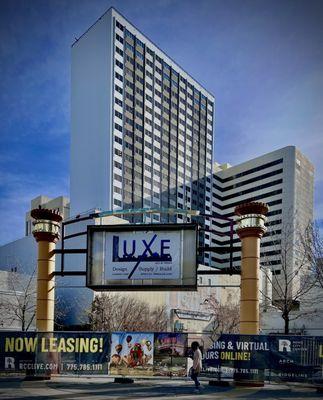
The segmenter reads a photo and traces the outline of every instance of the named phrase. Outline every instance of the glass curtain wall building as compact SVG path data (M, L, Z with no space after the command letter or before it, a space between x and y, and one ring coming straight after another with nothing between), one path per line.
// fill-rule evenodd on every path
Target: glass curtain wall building
M72 116L71 173L71 214L77 214L95 208L106 210L115 209L164 208L197 209L207 213L211 211L211 181L212 161L214 97L112 7L82 36L72 45ZM147 218L145 222L183 222L183 216L179 214L171 215L155 213ZM200 234L200 241L207 246L210 242L209 235ZM142 214L131 217L132 222L142 222Z

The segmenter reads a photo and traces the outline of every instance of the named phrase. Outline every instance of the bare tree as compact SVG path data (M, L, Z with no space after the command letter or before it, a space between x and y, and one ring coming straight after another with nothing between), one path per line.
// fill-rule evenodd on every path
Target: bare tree
M239 333L239 323L240 319L239 304L231 303L233 302L223 304L218 301L214 296L209 296L207 303L207 310L211 313L212 317L211 322L211 337L214 341L220 334L225 333L227 334L232 333Z
M88 313L89 324L90 324L92 330L119 331L162 331L167 329L167 315L165 307L150 307L148 303L131 297L122 296L117 294L103 294L95 297L92 303L91 308Z
M303 245L306 249L308 255L308 259L310 267L317 285L321 288L323 288L323 238L320 232L319 227L317 223L311 223L306 229L304 234L302 238Z
M65 326L65 320L69 313L71 309L71 306L69 302L65 299L56 295L55 296L55 304L54 325L54 329L55 331L64 330Z
M7 289L6 293L2 294L0 302L0 324L3 326L14 326L18 324L22 331L27 331L32 325L35 318L36 310L36 294L35 271L30 275L18 273L15 268L13 271L8 272Z
M290 321L298 319L305 316L310 317L317 313L317 309L315 306L319 301L317 295L313 296L312 292L317 283L317 280L311 269L310 258L310 246L308 242L307 232L308 228L295 227L293 219L291 219L292 223L284 225L279 233L280 239L272 240L272 253L275 257L265 256L261 258L262 268L265 278L270 284L272 288L271 299L266 291L262 291L263 298L272 301L272 305L279 310L284 321L284 333L288 335L290 328ZM273 229L268 236L275 237L276 233Z

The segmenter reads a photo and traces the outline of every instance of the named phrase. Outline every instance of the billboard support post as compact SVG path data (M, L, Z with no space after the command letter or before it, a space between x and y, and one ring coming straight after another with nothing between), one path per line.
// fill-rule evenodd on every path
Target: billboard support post
M39 208L31 210L31 216L35 219L34 224L33 234L38 244L37 277L37 293L36 316L36 329L40 332L53 332L54 328L54 314L55 292L55 280L54 276L55 266L55 247L59 237L60 224L62 217L57 210Z
M242 242L241 263L241 283L240 306L240 334L259 334L259 282L260 260L260 240L266 231L265 223L268 210L268 206L264 203L260 202L253 202L236 206L235 213L238 217L238 221L237 233Z

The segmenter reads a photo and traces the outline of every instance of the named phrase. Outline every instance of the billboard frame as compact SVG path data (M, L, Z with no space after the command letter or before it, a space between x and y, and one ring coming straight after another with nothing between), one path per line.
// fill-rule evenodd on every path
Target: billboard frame
M162 224L152 223L150 224L132 224L110 225L87 225L87 242L86 265L86 287L87 287L95 291L188 291L197 290L198 248L198 223L182 223ZM195 245L196 249L194 262L195 261L196 268L194 280L194 284L186 284L181 285L177 284L155 284L151 285L145 284L139 285L123 284L115 285L111 284L103 285L94 285L90 284L90 268L89 263L91 243L92 234L95 232L103 232L107 231L114 232L129 232L134 230L139 231L166 231L195 230Z

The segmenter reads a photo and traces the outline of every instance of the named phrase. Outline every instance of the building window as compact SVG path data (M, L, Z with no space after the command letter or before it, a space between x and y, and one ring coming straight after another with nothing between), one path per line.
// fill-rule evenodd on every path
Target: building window
M117 181L122 182L122 177L117 174L114 174L114 179Z
M123 57L123 52L120 48L116 47L116 52Z
M136 49L136 53L135 51L137 57L141 59L142 60L144 60L144 56L138 51Z
M123 82L123 78L121 74L120 76L120 74L116 72L115 75L116 78L122 82Z
M123 107L123 103L120 99L116 98L115 99L115 103L121 107Z
M123 44L123 39L120 35L116 34L116 40L117 40L121 43Z
M130 31L126 30L125 33L125 35L133 40L135 40L135 37Z
M134 47L127 42L126 43L126 49L132 50L130 51L133 52L134 52Z
M116 161L115 160L114 164L116 168L121 169L122 169L122 164Z
M121 69L123 69L123 63L118 60L116 60L116 65Z
M124 30L124 26L118 21L116 21L116 25L122 32Z
M115 137L115 142L116 142L122 145L122 139L116 136Z
M120 112L116 111L115 112L115 116L121 119L122 119L122 114Z
M123 89L121 88L117 85L115 85L115 89L118 93L123 94Z
M115 128L120 131L122 132L122 126L118 125L120 124L115 123Z

